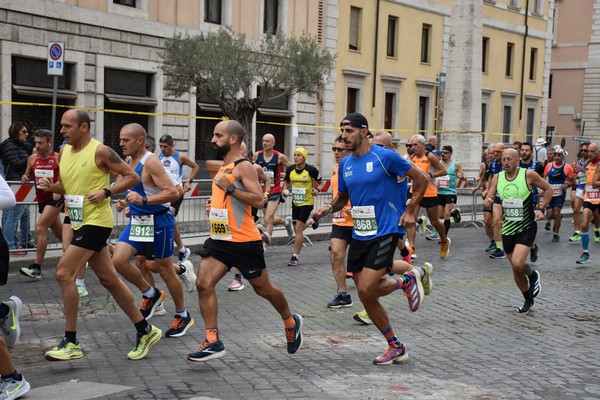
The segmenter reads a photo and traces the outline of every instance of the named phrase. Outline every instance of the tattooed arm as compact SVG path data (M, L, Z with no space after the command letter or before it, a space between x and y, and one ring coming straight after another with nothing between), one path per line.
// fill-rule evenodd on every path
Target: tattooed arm
M124 162L114 150L107 146L103 145L99 145L96 150L96 157L95 162L99 169L106 173L120 174L123 177L113 184L109 189L112 195L122 192L130 188L139 182L139 178L135 172ZM103 201L106 197L103 189L87 192L87 198L93 205Z

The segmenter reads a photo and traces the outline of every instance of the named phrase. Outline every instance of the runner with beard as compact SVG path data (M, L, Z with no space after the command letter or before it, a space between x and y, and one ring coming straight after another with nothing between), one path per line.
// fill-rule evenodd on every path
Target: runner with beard
M251 207L261 208L264 204L264 197L260 186L256 169L248 159L242 156L241 147L245 134L244 128L236 120L226 120L218 123L215 127L211 142L213 146L223 158L223 165L213 180L209 218L211 229L210 237L205 241L203 250L199 253L202 257L198 270L198 277L196 283L199 295L200 308L206 330L206 338L197 351L186 356L189 361L200 362L223 357L226 353L225 348L218 335L218 306L215 286L227 273L231 268L237 268L252 286L257 294L269 301L283 319L288 353L294 355L302 346L302 316L291 313L287 300L281 290L270 281L265 262L261 235L253 220Z

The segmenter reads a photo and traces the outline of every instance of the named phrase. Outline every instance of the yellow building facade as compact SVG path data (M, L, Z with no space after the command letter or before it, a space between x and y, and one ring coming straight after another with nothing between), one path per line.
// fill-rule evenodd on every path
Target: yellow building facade
M348 112L360 111L369 119L371 128L392 131L398 140L405 140L415 133L421 133L427 136L447 131L441 116L444 93L440 83L448 67L448 49L454 42L450 26L454 2L447 0L421 2L397 0L347 0L339 2L338 62L337 69L335 114L341 118ZM539 137L545 128L551 21L548 17L553 5L552 1L485 0L479 3L479 19L473 22L481 24L481 37L471 39L481 52L481 64L463 66L478 69L481 74L481 117L474 114L472 118L479 118L484 142L531 140Z

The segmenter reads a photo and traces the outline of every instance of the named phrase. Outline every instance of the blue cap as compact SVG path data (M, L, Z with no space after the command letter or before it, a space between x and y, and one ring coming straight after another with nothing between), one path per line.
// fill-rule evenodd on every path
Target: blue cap
M435 149L431 152L435 155L442 155L442 151L438 149Z

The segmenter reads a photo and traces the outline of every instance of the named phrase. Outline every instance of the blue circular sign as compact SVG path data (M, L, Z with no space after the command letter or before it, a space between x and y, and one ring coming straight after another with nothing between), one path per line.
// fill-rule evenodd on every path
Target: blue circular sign
M50 56L53 60L57 60L61 58L62 54L62 48L59 44L55 43L50 46L49 54Z

